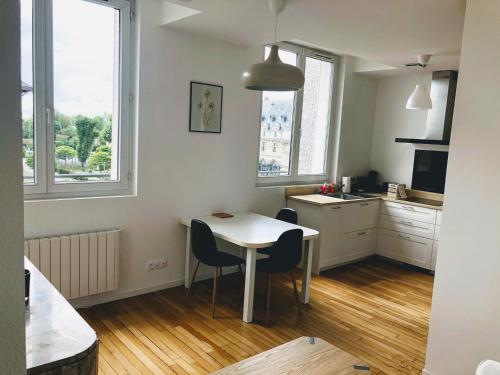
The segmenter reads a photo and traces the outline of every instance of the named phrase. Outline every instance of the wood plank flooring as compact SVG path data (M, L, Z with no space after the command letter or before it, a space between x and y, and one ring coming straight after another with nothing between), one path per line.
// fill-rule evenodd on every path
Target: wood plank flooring
M372 259L364 262L331 270L311 279L311 303L303 308L303 315L299 319L291 285L287 275L273 279L271 324L268 328L261 323L265 317L265 275L257 274L255 305L256 324L245 324L241 319L242 309L238 299L242 278L237 274L224 276L220 283L215 320L210 317L210 281L196 283L187 306L183 302L185 289L180 287L80 310L81 314L97 332L100 339L99 374L206 374L302 336L318 336L363 360L372 367L372 374L420 374L424 364L433 282L433 277L425 273L378 259Z

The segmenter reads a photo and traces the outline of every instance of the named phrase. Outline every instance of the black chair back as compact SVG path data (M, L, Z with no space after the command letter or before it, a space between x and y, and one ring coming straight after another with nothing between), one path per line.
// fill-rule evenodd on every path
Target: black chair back
M292 229L281 234L281 235L270 249L269 256L267 260L271 270L271 272L280 273L288 272L298 265L301 260L302 252L303 231L300 229Z
M278 213L276 216L276 219L296 225L298 222L298 218L297 213L294 209L288 208L282 208Z
M193 219L191 222L191 242L192 250L195 256L200 262L210 266L217 266L217 258L218 250L213 232L207 224L201 220Z

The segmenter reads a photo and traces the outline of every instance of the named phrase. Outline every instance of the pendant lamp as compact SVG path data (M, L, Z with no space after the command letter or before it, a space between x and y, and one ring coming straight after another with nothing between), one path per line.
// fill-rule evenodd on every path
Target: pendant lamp
M432 101L430 95L425 87L422 83L422 74L423 70L429 61L431 56L429 55L420 55L418 58L418 63L414 64L408 64L405 66L417 66L421 69L420 80L420 84L417 84L414 90L408 99L406 104L406 108L410 110L427 110L432 109Z
M275 17L275 43L271 46L271 50L268 57L264 62L251 65L248 69L243 72L241 80L244 87L249 90L266 91L297 91L303 87L305 78L303 72L295 66L282 62L279 56L279 48L277 44L277 24L278 14L284 10L286 4L286 0L268 0L270 9Z

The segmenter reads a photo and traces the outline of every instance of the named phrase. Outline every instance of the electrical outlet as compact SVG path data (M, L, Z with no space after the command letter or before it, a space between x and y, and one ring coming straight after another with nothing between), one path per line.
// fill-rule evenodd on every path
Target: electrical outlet
M158 270L159 269L168 267L168 260L165 258L161 258L163 259L148 261L146 264L146 269L150 271Z

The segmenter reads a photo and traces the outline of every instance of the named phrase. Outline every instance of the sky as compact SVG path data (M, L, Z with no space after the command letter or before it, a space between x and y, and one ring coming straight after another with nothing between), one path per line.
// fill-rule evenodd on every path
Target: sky
M112 113L113 105L113 81L115 42L115 15L116 11L112 8L80 0L53 0L53 54L54 76L54 103L56 110L69 115L81 114L90 116L101 115L105 113ZM21 0L21 64L22 80L27 83L32 84L32 41L31 11L32 0ZM32 96L28 94L23 97L23 118L32 117Z

